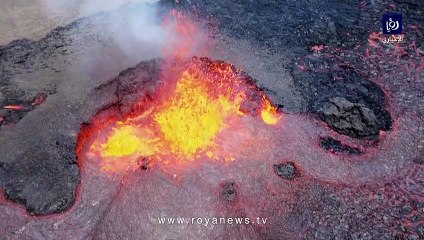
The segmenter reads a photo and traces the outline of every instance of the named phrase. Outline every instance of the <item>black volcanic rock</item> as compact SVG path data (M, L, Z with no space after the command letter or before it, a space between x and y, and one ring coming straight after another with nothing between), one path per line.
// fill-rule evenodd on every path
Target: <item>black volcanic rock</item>
M261 45L264 45L276 51L287 49L293 50L298 48L309 49L311 45L324 43L339 46L351 46L358 42L366 39L366 35L363 34L367 27L371 17L357 7L358 2L353 0L341 1L333 0L325 1L300 1L296 0L280 1L256 0L258 1L215 1L211 0L201 1L184 1L162 0L162 2L174 6L179 6L185 9L191 9L200 16L210 17L218 26L223 31L233 37L254 42ZM343 17L343 21L339 20Z
M66 142L66 138L62 138L63 145L50 144L56 149L50 149L50 145L43 149L34 149L30 152L26 152L21 156L21 160L11 163L0 163L1 171L0 184L4 185L4 191L7 198L14 201L25 205L30 214L38 215L42 214L62 212L70 207L74 202L76 190L76 185L79 181L79 174L76 157L76 148L75 143L70 139Z
M351 154L356 155L361 154L361 150L358 148L349 146L349 145L344 144L340 141L330 137L320 138L320 146L325 149L334 152L339 152Z
M231 202L237 199L237 190L236 183L235 183L231 181L227 181L221 185L221 190L222 198L226 201Z
M292 69L292 75L295 81L296 87L306 100L306 111L316 114L332 128L342 134L357 138L376 138L380 130L389 131L392 127L392 119L386 107L386 98L384 93L378 85L358 73L353 69L339 66L326 59L306 59L295 63ZM335 65L321 72L317 66L322 65L328 66ZM303 64L309 66L307 70L298 69Z
M292 180L299 174L297 169L294 163L290 162L286 162L286 163L279 164L275 164L274 166L274 170L276 174L282 178L289 180Z
M377 119L373 111L365 106L366 105L352 103L344 98L338 97L329 99L322 107L318 112L321 118L326 122L334 129L339 132L345 134L358 137L377 136L379 132L379 128L378 124Z

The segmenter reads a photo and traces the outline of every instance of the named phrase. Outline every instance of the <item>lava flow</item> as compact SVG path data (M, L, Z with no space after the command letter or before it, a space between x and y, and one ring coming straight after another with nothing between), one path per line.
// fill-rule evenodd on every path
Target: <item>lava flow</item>
M230 64L220 61L213 61L206 58L193 58L178 75L178 79L164 80L162 86L156 91L160 94L147 110L141 111L126 117L122 120L114 122L111 131L104 130L105 134L99 134L93 142L90 151L101 157L103 162L102 169L108 171L120 171L134 165L138 159L147 158L154 162L168 163L171 159L181 163L190 162L203 156L210 159L235 160L235 151L224 151L221 145L226 130L240 126L245 118L262 118L263 123L270 125L277 124L281 116L261 90L257 88L247 76ZM174 82L172 89L168 89L172 82Z

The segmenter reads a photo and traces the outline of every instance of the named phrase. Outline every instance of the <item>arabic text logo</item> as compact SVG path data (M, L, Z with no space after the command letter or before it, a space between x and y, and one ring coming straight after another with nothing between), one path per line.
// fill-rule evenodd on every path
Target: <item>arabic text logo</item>
M390 13L388 14L384 14L382 24L383 22L383 33L386 34L401 34L402 32L402 15L400 14L394 13Z

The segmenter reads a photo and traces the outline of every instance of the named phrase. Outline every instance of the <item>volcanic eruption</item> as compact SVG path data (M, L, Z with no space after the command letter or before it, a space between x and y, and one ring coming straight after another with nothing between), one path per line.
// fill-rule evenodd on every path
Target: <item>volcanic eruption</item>
M360 6L355 2L330 4L321 2L295 1L289 5L281 2L187 1L161 1L155 5L134 4L78 20L67 26L58 28L39 41L18 40L0 49L1 80L0 100L4 99L0 112L1 135L0 188L0 236L9 239L298 239L366 238L379 239L405 238L418 239L422 234L422 180L423 112L420 104L422 97L422 28L409 25L422 20L413 3L400 6L405 15L405 41L395 45L384 44L369 31L378 32L382 22L374 16L387 10L388 5Z
M91 141L90 152L102 158L102 170L114 172L119 171L135 165L140 159L147 158L152 162L189 162L204 157L211 159L228 161L233 160L237 157L234 152L224 151L222 144L225 131L230 128L242 124L244 118L261 118L264 124L272 125L277 124L281 117L277 110L265 93L255 85L254 81L245 73L229 63L204 57L190 57L193 48L197 48L202 35L192 21L180 12L172 10L164 22L164 28L168 31L169 43L163 50L166 56L165 60L161 61L161 70L154 84L153 90L145 96L139 97L134 101L122 103L132 111L120 114L119 119L112 120L102 126L96 126L96 138ZM131 88L133 92L143 92L146 88L146 84Z
M219 143L226 129L242 124L245 118L261 118L264 124L274 125L280 120L281 114L277 112L277 107L273 105L265 93L256 86L251 78L231 64L221 61L215 61L208 58L199 58L195 57L188 61L178 63L179 66L161 74L161 82L150 100L144 102L144 107L130 113L118 120L105 127L104 133L98 134L90 148L92 152L100 156L103 160L102 169L108 171L120 171L136 163L138 158L149 158L155 162L167 162L171 159L180 162L189 162L204 156L210 159L234 160L236 156L232 153L224 152L222 147Z

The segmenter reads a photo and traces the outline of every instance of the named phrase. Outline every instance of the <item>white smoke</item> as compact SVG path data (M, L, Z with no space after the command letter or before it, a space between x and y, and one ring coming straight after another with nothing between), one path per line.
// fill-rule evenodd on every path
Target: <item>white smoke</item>
M100 12L105 11L112 10L122 6L126 4L137 3L150 3L150 4L158 2L158 0L106 0L108 1L102 0L41 0L43 4L48 10L49 13L57 16L57 15L61 14L72 13L77 17L81 17Z
M108 35L106 38L113 39L115 44L128 56L133 57L144 55L145 58L149 56L154 57L163 56L165 48L167 50L174 45L179 46L187 43L186 39L180 39L174 24L170 24L164 27L163 20L158 15L158 0L111 0L107 1L103 0L43 0L47 14L52 17L57 17L61 15L71 14L76 18L83 17L101 12L106 12L107 19L102 19L102 23L93 23L102 26L102 32ZM197 39L193 43L193 50L189 50L190 54L195 54L199 47L199 43L205 39L200 36L191 36L192 39ZM199 31L195 34L203 35Z

